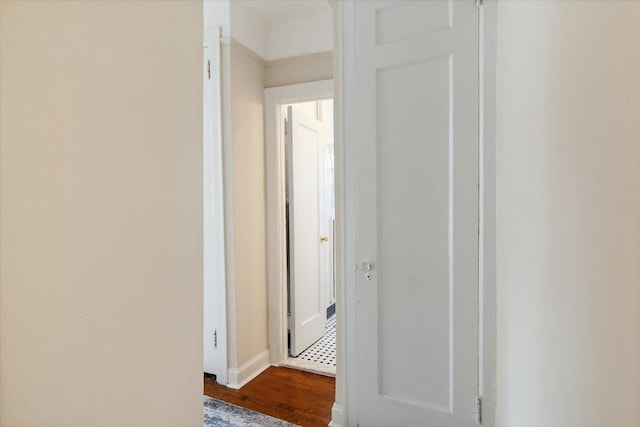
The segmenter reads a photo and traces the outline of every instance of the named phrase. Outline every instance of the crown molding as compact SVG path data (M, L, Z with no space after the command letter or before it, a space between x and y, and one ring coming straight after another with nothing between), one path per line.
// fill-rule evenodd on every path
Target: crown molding
M325 59L333 59L333 51L327 51L325 52L321 52L297 56L278 59L266 62L266 67L271 67L285 65L289 64L302 62L315 61Z

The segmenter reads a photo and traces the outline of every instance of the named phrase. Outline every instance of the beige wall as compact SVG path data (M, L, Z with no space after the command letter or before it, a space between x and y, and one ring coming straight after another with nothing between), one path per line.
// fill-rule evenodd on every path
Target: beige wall
M507 427L599 427L604 426L637 427L640 416L640 83L640 2L616 2L498 1L498 73L497 204L498 296L497 425Z
M274 87L329 79L333 78L333 57L332 52L319 53L267 62L264 77L265 87Z
M235 277L235 229L234 222L233 149L231 109L231 46L227 44L221 44L221 102L222 136L223 174L225 245L225 264L227 307L227 353L229 366L237 367L237 341Z
M266 208L264 126L264 105L263 64L243 47L233 44L227 48L230 52L230 94L232 162L233 176L233 226L234 266L234 288L230 301L229 316L236 317L230 322L235 325L236 338L235 351L230 351L230 367L237 369L268 348L267 337L266 233Z
M202 426L202 358L202 5L197 2L97 2L1 2L0 7L1 178L0 237L0 426L5 427L121 427Z

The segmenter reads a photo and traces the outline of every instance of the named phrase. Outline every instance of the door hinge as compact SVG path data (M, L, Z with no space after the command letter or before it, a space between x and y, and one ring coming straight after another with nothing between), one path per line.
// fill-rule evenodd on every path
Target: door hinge
M479 8L484 5L483 4L484 0L475 0L475 5Z
M288 120L286 117L284 120L284 132L285 136L288 136Z
M476 396L476 424L480 426L481 424L482 426L482 397L480 396Z
M211 79L211 64L209 59L207 62L207 69L208 79Z
M217 337L217 330L214 330L214 348L217 349L218 340Z

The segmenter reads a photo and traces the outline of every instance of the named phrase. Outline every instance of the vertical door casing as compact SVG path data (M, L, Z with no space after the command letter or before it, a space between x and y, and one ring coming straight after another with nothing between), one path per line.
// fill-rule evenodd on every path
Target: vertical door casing
M226 287L223 174L222 162L221 101L221 67L220 28L216 27L204 33L203 96L203 282L203 371L215 375L218 383L227 384L226 306Z
M357 218L356 248L359 265L370 263L373 267L370 273L361 268L357 276L358 308L357 322L358 342L358 423L364 426L471 426L476 424L475 402L478 389L478 263L479 75L478 10L473 1L438 0L414 2L382 1L354 2L354 26Z

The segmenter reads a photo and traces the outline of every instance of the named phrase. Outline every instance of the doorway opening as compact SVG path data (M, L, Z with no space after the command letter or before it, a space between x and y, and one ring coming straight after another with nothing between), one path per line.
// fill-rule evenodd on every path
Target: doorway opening
M336 373L336 329L335 224L333 98L281 105L281 114L283 118L285 155L286 168L285 177L286 206L285 210L287 257L287 357L280 365L335 377Z
M331 316L336 298L334 266L335 248L333 211L327 216L325 199L329 199L333 208L333 168L330 174L331 189L327 194L325 173L325 137L332 137L334 84L332 78L338 72L333 61L336 11L327 0L264 2L238 0L231 2L205 1L205 14L210 17L224 17L218 39L220 64L205 62L206 79L220 76L220 95L216 100L220 113L222 174L217 182L223 182L222 200L225 263L226 323L222 328L226 334L226 364L220 365L226 380L216 372L205 380L205 395L302 425L327 425L334 417L336 385L342 378L343 364L335 364L335 333L324 334L335 318ZM289 304L297 289L290 279L289 265L294 265L287 239L291 223L287 221L287 154L284 122L289 110L305 109L305 102L309 113L317 122L331 121L320 132L316 166L316 192L325 201L315 200L315 211L304 201L297 205L311 210L318 221L313 240L316 246L315 262L309 262L317 271L316 292L300 290L301 304ZM312 346L323 338L332 338L331 357L309 357L310 367L291 366L288 361L300 361L318 350ZM211 327L205 332L204 344L215 349L221 345L221 330ZM289 316L295 332L314 325L313 333L289 334ZM339 356L342 340L341 317L337 326ZM297 283L311 282L309 274L302 274ZM303 179L297 186L309 184L309 179ZM316 315L301 319L313 309ZM311 215L296 215L308 219ZM342 217L338 212L338 225Z
M268 329L271 364L332 376L336 376L334 315L336 295L335 262L335 202L333 132L333 79L265 89L265 120L267 155L267 206L269 323Z

